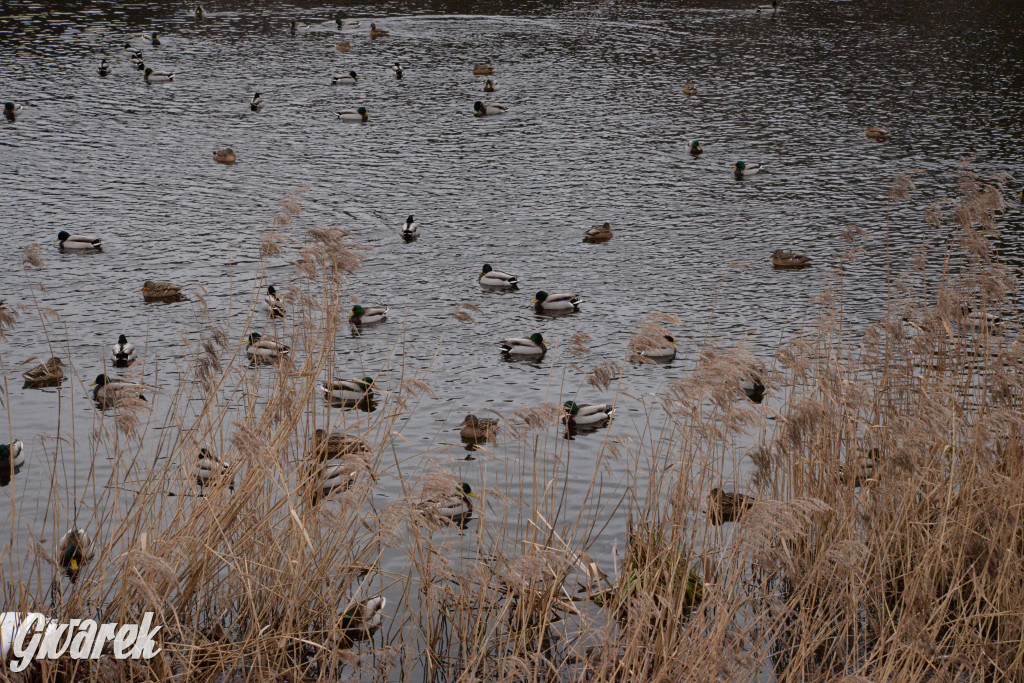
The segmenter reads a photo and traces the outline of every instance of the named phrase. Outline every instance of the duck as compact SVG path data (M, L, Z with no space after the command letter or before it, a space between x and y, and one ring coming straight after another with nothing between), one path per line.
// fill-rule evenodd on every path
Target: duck
M338 111L337 114L342 121L355 122L367 122L369 118L367 110L365 107L360 107L354 110L351 109Z
M351 50L351 44L346 41L340 41L335 43L335 47L337 51L347 52Z
M414 220L413 215L409 215L406 221L401 228L401 236L408 241L417 238L419 235L419 225Z
M305 33L310 31L310 26L302 22L291 20L290 27L292 32Z
M160 70L155 70L150 67L146 67L144 71L144 80L148 83L160 83L173 81L174 75L173 73Z
M804 254L796 253L787 251L780 249L776 249L772 255L772 261L773 267L780 269L796 269L805 267L811 265L811 259Z
M766 393L766 387L759 375L752 375L748 380L741 384L741 388L743 392L750 401L756 404L762 403Z
M375 24L371 22L369 36L374 39L376 38L387 37L390 33L387 31L382 29L378 29Z
M260 110L263 105L263 99L258 91L257 93L255 93L250 102L250 109L255 112Z
M875 461L874 456L878 456L878 449L872 448L864 455L860 455L838 465L837 473L840 480L847 483L852 484L853 488L859 488L868 484L877 482L875 476Z
M368 469L367 463L361 459L349 457L345 457L311 469L311 474L315 477L313 481L316 487L313 492L314 503L338 490L347 490L358 478L360 473Z
M567 401L563 404L564 412L563 418L569 427L581 425L601 425L609 422L615 410L612 404L578 404L573 401Z
M490 93L495 92L498 88L496 80L488 79L486 80L484 88L484 92Z
M226 148L221 150L215 150L212 154L215 162L227 165L233 165L238 158L231 148Z
M349 456L365 456L371 454L371 449L364 439L340 432L327 433L324 429L316 429L312 441L312 451L314 459L324 462Z
M276 288L272 285L267 286L267 294L264 299L264 303L268 310L270 317L275 318L283 318L286 314L286 307L281 298L277 293Z
M758 5L756 9L759 12L765 10L769 10L776 11L778 4L778 0L772 0L771 4L762 5Z
M495 103L484 103L481 101L476 101L474 104L474 116L481 117L505 114L508 110L507 106Z
M535 312L540 313L565 312L578 312L582 299L576 294L549 294L544 291L538 291L531 303L535 303Z
M720 488L716 487L710 491L708 509L713 524L721 524L727 522L735 522L742 516L745 511L753 506L754 502L753 498L744 494L735 492L723 492Z
M21 113L23 109L23 105L12 102L6 102L4 105L4 113L5 119L13 123Z
M503 340L501 343L502 352L507 355L522 356L542 356L546 354L547 347L545 341L540 333L534 333L528 338L511 338Z
M91 235L70 234L62 229L58 234L56 241L61 249L84 250L91 250L102 251L102 239Z
M119 335L117 343L110 349L115 367L125 367L131 364L136 358L136 350L134 345L128 341L126 334Z
M332 76L331 85L353 85L357 84L359 77L355 71L349 71L347 75L343 74L336 74Z
M143 283L141 290L145 302L165 302L169 303L182 301L185 295L182 294L183 286L168 282L156 281L150 281L148 280Z
M392 73L396 79L401 80L404 74L404 70L397 61L391 68Z
M688 96L692 96L697 95L698 89L691 81L687 80L682 87L682 91L684 95Z
M161 42L157 33L153 32L148 36L143 36L145 40L154 46L160 46Z
M20 468L25 463L25 458L23 442L19 440L15 440L6 444L0 444L0 471L8 472L12 469Z
M492 418L480 418L473 414L467 414L460 426L460 436L463 441L475 443L483 442L493 439L500 426L499 420Z
M643 348L637 351L637 355L655 360L670 360L676 357L678 342L672 335L665 334L659 339L644 340Z
M868 126L865 130L865 134L867 138L880 142L886 141L890 138L891 134L887 129L877 126Z
M968 305L962 305L961 310L962 317L960 324L964 327L974 329L994 329L1002 326L1003 322L1002 316L996 312L977 310Z
M122 52L127 51L131 51L138 52L138 50L128 41L127 41L123 44L122 51Z
M98 72L101 77L107 76L110 72L110 67L105 59L101 59L101 63L98 68Z
M223 461L214 456L209 449L203 447L200 450L193 468L192 473L200 488L204 488L212 483L216 480L226 475L230 465L227 461ZM229 489L233 491L233 476L229 482Z
M693 140L689 142L688 152L693 156L698 156L704 152L698 140Z
M478 277L478 281L481 286L495 288L514 290L518 290L518 281L517 276L511 274L503 271L493 269L490 264L485 263L482 268Z
M340 30L347 28L352 28L360 26L360 22L347 19L339 18L335 20L336 27Z
M105 374L100 374L92 384L94 386L93 397L95 401L105 407L112 405L122 398L136 398L146 401L142 393L144 387L140 384L123 380L116 380L108 378Z
M290 347L274 339L263 339L261 334L257 333L252 333L247 337L246 355L252 362L263 361L275 361L286 356L290 353Z
M203 19L206 15L206 11L201 5L197 5L193 11L195 18L199 19Z
M757 163L747 164L743 161L738 161L732 169L734 176L737 180L758 174L764 167L764 164Z
M341 634L343 639L349 643L371 637L375 631L379 629L382 622L383 612L386 605L386 598L378 595L356 603L350 607L340 616L336 631Z
M69 530L62 536L57 545L57 558L58 564L71 578L75 578L83 566L94 557L93 543L87 532L83 529L73 529Z
M61 358L56 357L51 357L48 361L39 364L21 374L25 381L25 386L32 387L59 385L62 381L64 377Z
M317 385L318 389L324 393L326 399L330 401L351 402L366 400L372 400L374 395L373 391L374 385L373 378L369 377L347 380L336 379Z
M380 323L386 321L386 315L389 310L389 307L364 307L360 305L354 305L349 317L352 325L366 325Z
M472 73L475 75L493 75L495 71L494 67L489 65L483 64L478 64L473 67Z
M136 50L133 54L130 59L130 63L134 66L139 70L143 70L146 68L143 59L142 53L140 50Z
M479 498L476 494L472 492L471 486L465 482L458 482L452 494L433 497L421 502L417 507L420 511L453 525L464 526L472 516L473 506L470 498Z
M601 225L597 225L590 228L585 232L583 239L583 243L602 243L611 240L613 236L613 232L608 221Z

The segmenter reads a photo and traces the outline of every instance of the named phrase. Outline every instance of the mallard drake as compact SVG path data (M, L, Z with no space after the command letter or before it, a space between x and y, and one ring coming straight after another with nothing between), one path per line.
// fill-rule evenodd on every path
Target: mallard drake
M233 165L237 159L236 155L231 148L226 148L221 150L215 150L212 154L215 162L228 165Z
M174 75L173 73L159 70L155 70L150 67L146 67L144 71L144 80L148 83L157 83L173 81Z
M781 269L793 269L802 268L811 265L811 259L804 254L801 254L787 251L780 249L773 251L772 258L773 267Z
M484 264L478 277L478 281L481 286L495 288L500 288L514 290L518 290L518 280L516 276L503 271L495 270L488 264Z
M865 134L867 138L880 142L888 140L891 135L890 131L884 128L876 126L868 126L865 130Z
M502 352L507 355L526 356L542 356L546 354L547 347L545 341L540 333L534 333L528 338L511 338L503 340L501 343Z
M734 176L737 180L747 177L755 175L761 171L765 165L758 163L747 164L742 161L738 161L732 169Z
M337 51L347 52L351 50L351 44L346 41L340 41L335 43L335 47Z
M62 361L57 357L51 357L48 361L39 364L21 374L25 381L25 386L30 387L36 387L58 385L62 382L64 375L62 368Z
M341 30L347 28L352 28L360 26L360 22L347 19L337 18L335 22L337 29Z
M371 38L376 38L387 37L390 33L387 31L382 29L378 29L375 24L376 23L371 23L369 33Z
M583 242L588 243L602 243L611 240L613 236L613 232L608 221L601 225L593 226L586 231L583 238Z
M490 93L495 92L498 88L496 80L488 79L486 80L484 88L484 92Z
M766 393L766 387L759 375L754 375L741 385L741 389L749 400L756 404L762 403Z
M401 80L404 74L404 70L397 61L391 68L393 74L396 79Z
M406 240L412 240L419 236L419 224L414 221L413 215L409 215L406 221L402 226L400 232L401 236Z
M157 33L153 32L147 36L145 35L142 37L153 46L160 46L161 42Z
M310 31L310 26L302 22L292 20L290 23L290 28L293 33L305 33Z
M745 511L753 506L754 499L742 493L730 492L723 492L720 488L716 487L710 491L708 502L708 510L713 524L719 524L737 521Z
M960 325L964 327L975 329L992 329L1002 326L1003 322L1002 316L997 312L977 310L968 305L961 306L961 316Z
M94 557L93 543L87 532L83 529L71 529L62 536L57 545L57 558L58 564L71 578L75 578L82 567Z
M338 111L337 114L342 121L353 122L367 122L369 118L367 110L365 107L360 107L354 110L351 109Z
M101 59L101 63L98 68L98 72L101 77L107 76L110 72L110 67L105 59Z
M6 102L4 106L4 115L7 120L13 123L21 113L23 109L23 105L11 102Z
M484 103L481 101L476 101L474 104L474 115L480 117L498 115L506 113L509 110L507 106L495 103Z
M483 64L479 64L474 66L472 71L474 75L493 75L495 71L494 67L489 65Z
M312 441L312 454L314 459L323 462L348 456L367 456L372 452L365 439L340 432L327 433L322 429L316 429Z
M131 364L136 358L136 350L134 345L128 341L126 334L119 335L117 343L110 349L115 367L125 367Z
M670 360L676 357L678 343L672 335L662 335L661 339L655 341L653 339L648 342L638 345L642 348L637 348L636 353L641 356L655 360Z
M135 398L145 401L145 397L142 393L144 387L140 384L123 380L115 380L108 378L104 373L98 376L93 383L93 399L104 407L108 407L123 398Z
M698 140L693 140L689 142L688 152L693 156L698 156L704 152Z
M382 596L378 595L356 603L347 609L340 617L335 632L340 633L343 639L350 643L371 637L375 631L379 629L382 622L384 608L387 600Z
M563 404L564 412L563 419L570 427L580 425L600 425L609 422L614 412L614 406L610 404L578 404L572 401L567 401Z
M198 485L202 488L208 486L217 479L221 478L226 475L230 465L227 461L223 461L213 455L210 450L205 447L200 449L195 463L193 467L192 473ZM229 482L229 489L233 491L233 476Z
M250 102L250 109L253 111L259 111L262 107L264 103L260 93L255 93Z
M143 284L141 291L146 302L178 302L184 300L184 295L182 294L183 286L167 282L146 280Z
M131 51L138 52L138 50L128 41L127 41L123 44L122 51Z
M0 471L8 471L23 466L25 459L23 443L19 440L14 440L7 444L0 444Z
M277 293L276 288L271 284L267 289L267 294L264 299L264 303L268 310L270 317L275 318L283 318L286 314L286 307L281 298Z
M358 479L360 474L368 470L368 464L361 458L348 456L310 469L310 474L314 479L310 482L316 487L312 490L314 503L338 490L347 490Z
M353 85L357 84L359 77L355 71L349 71L348 74L336 74L332 76L331 85Z
M840 480L856 488L875 482L875 461L873 456L877 456L878 450L873 448L869 450L867 454L858 456L844 463L839 464L837 472Z
M350 402L368 399L372 400L374 384L371 377L347 380L336 379L317 385L324 394L326 399L332 401Z
M461 423L460 436L463 441L475 443L481 443L493 439L500 426L499 420L492 418L480 418L473 414L468 414Z
M531 303L534 303L536 313L578 312L582 300L577 294L549 294L544 291L538 291Z
M290 353L290 347L280 342L273 339L263 339L261 334L257 333L251 333L247 339L246 354L249 359L254 362L261 361L275 361L286 356Z
M420 511L451 524L462 526L472 517L473 506L470 498L479 498L473 493L469 483L461 482L456 485L453 494L432 497L419 503L417 507Z
M682 87L682 91L684 95L688 96L692 96L697 95L698 89L691 81L687 80Z
M143 70L146 68L143 59L142 53L140 50L136 50L133 54L130 59L130 63L139 70Z
M206 11L201 5L197 5L193 12L194 16L198 19L203 19L206 15Z
M102 239L91 235L70 234L66 231L61 230L58 234L56 241L61 249L85 250L92 249L102 251Z
M389 307L364 307L360 305L354 305L349 317L350 321L353 325L369 325L384 322L386 319L386 315L389 310Z

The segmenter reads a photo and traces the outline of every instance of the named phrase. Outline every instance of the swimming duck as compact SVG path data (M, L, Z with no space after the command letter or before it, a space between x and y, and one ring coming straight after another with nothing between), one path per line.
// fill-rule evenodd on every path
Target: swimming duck
M130 59L131 64L139 70L143 70L146 68L143 60L142 51L136 50Z
M336 26L339 30L346 28L352 28L360 26L360 22L346 19L339 18L335 20Z
M865 130L865 135L870 139L881 142L886 141L891 135L890 131L884 128L876 126L868 126Z
M115 367L124 367L130 365L136 358L136 350L134 345L128 341L126 334L119 335L117 343L110 349Z
M366 325L379 323L386 321L386 315L389 310L389 307L364 307L360 305L354 305L350 314L350 322L354 325Z
M94 386L93 397L95 401L105 408L113 405L122 398L136 398L146 401L142 393L144 387L140 384L121 380L114 380L109 378L104 374L100 374L92 384Z
M584 233L583 242L588 243L602 243L611 240L613 236L613 232L608 221L603 224L591 227Z
M323 462L348 456L359 455L365 456L371 454L371 449L364 439L340 432L327 433L322 429L316 429L312 441L312 452L315 459Z
M160 70L155 70L147 66L144 71L144 80L148 83L160 83L173 81L174 75L173 73Z
M689 96L695 96L698 92L697 88L691 81L687 80L682 87L682 91L684 95Z
M194 15L197 19L201 19L205 18L206 14L205 9L201 5L197 5L194 10Z
M644 344L644 348L637 351L638 355L655 360L671 360L676 356L678 343L672 335L663 335L661 340L656 341L652 340L650 344Z
M433 497L421 502L417 506L421 511L454 525L463 526L472 516L473 507L470 498L479 498L473 493L469 483L461 482L456 485L455 490L452 494Z
M229 462L221 460L214 456L208 448L200 448L200 450L193 468L192 473L196 481L201 488L208 486L214 481L224 476L227 472L229 468ZM233 476L229 482L229 489L233 490Z
M326 399L330 401L350 402L368 399L372 400L374 395L373 390L374 386L372 377L365 377L361 379L344 380L335 379L327 383L317 385L318 389L324 393Z
M570 427L580 425L600 425L609 422L614 412L614 406L610 404L578 404L572 401L566 401L563 406L564 412L563 419Z
M146 280L140 290L143 294L144 301L149 302L163 302L168 303L181 301L185 298L182 293L183 286L174 284L169 282L153 281Z
M138 52L138 50L132 46L130 42L126 41L122 47L122 51L133 51Z
M226 148L221 150L215 150L212 154L215 162L227 165L233 165L237 159L236 155L231 148Z
M495 71L494 67L489 65L483 64L478 64L473 67L472 73L475 75L493 75Z
M101 59L101 63L98 68L98 72L101 77L107 76L110 72L110 67L105 59Z
M414 220L413 215L409 215L407 220L403 225L400 232L403 239L409 241L419 236L419 225Z
M478 278L479 284L486 287L501 288L513 290L518 290L518 281L517 276L501 271L495 270L488 264L484 264Z
M776 11L778 4L778 0L772 0L771 4L761 5L756 6L758 12L765 10L769 10Z
M62 536L57 545L57 556L58 564L71 578L75 578L82 567L93 558L94 554L92 541L85 529L71 529Z
M507 106L495 103L484 103L480 101L474 102L474 115L478 117L490 116L494 115L498 115L508 112L508 107Z
M374 23L371 23L370 28L370 38L378 38L385 37L389 35L388 31L382 29L378 29Z
M343 640L349 643L369 638L381 625L386 599L382 596L378 595L357 603L348 609L341 615L335 632L340 633Z
M336 74L332 76L331 86L340 84L345 85L353 85L357 84L359 77L355 71L350 71L347 75L341 74Z
M690 154L694 156L698 156L704 152L698 140L694 140L690 142L688 150Z
M404 73L403 69L397 61L391 68L393 74L395 78L399 80L403 77Z
M160 46L161 42L157 33L153 32L148 36L143 36L145 40L154 46Z
M563 312L578 312L582 300L577 294L558 294L550 295L544 291L539 291L531 303L535 303L535 312L540 313Z
M305 33L310 31L310 26L304 23L292 20L290 26L292 32Z
M263 339L261 334L257 333L251 333L247 339L246 354L249 359L254 362L261 361L275 361L286 356L290 353L290 347L280 342L273 339Z
M773 267L780 269L796 269L805 267L811 265L811 259L804 254L801 254L787 251L780 249L773 251L772 258Z
M710 491L708 502L708 510L713 524L719 524L737 521L745 511L753 506L754 499L742 493L730 492L723 492L720 488L716 487Z
M335 42L335 48L339 51L346 52L350 51L351 47L350 43L346 41Z
M496 80L488 79L485 84L484 88L484 92L488 92L489 93L494 92L498 89Z
M61 249L85 250L92 249L102 251L102 239L89 235L70 234L62 230L58 234L56 242L58 242Z
M460 435L461 439L468 442L477 443L481 443L493 439L500 426L499 420L492 418L480 418L473 414L470 414L466 416L461 424Z
M337 114L341 120L351 122L368 122L368 113L366 107L359 107L358 109L352 110L353 109L339 111Z
M759 375L755 374L741 385L741 389L749 400L755 404L759 404L763 402L766 392L766 387Z
M250 109L253 111L258 111L262 108L263 104L263 99L260 93L255 93L250 102Z
M19 468L24 465L25 459L23 444L20 440L15 440L7 444L0 444L0 471L8 472L12 469Z
M528 356L543 356L547 349L545 341L540 333L534 333L528 338L512 338L506 339L501 342L502 352L507 355Z
M734 176L737 180L747 177L755 175L761 171L764 167L764 165L759 163L753 163L749 165L742 161L738 161L732 169Z
M11 122L14 122L21 113L23 109L23 105L11 102L6 102L4 106L4 115L6 119Z
M878 455L878 449L872 448L864 455L860 455L838 465L837 473L840 480L857 488L876 482L875 476L875 461L873 457Z
M64 376L62 368L62 361L56 357L51 357L49 360L30 369L22 374L25 381L25 386L30 387L36 387L58 385L62 382Z
M267 289L267 294L264 300L264 303L268 310L270 317L275 318L283 318L286 314L286 308L281 297L277 294L276 289L272 284Z

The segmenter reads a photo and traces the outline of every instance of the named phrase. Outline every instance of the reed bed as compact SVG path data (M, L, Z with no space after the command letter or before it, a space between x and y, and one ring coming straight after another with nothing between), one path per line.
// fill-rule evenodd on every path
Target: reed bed
M1018 337L1017 277L996 259L997 218L1006 207L1000 177L985 182L964 162L954 200L926 208L920 228L927 247L906 272L892 272L886 308L872 324L854 329L843 318L843 290L849 262L862 256L866 231L851 227L843 256L826 279L813 321L773 350L704 346L692 371L643 405L643 420L617 417L615 428L588 436L603 441L597 458L581 459L562 435L558 404L532 405L502 419L498 438L478 455L490 460L464 531L422 503L451 495L459 482L431 452L399 458L400 425L430 391L428 368L400 367L372 413L329 408L315 385L332 374L335 339L345 326L345 276L360 265L361 253L350 234L332 227L296 232L302 194L287 196L258 248L264 258L290 257L295 266L287 323L263 322L254 289L249 327L285 340L293 352L281 362L249 368L239 337L198 295L194 305L202 333L193 336L162 422L141 402L99 413L86 442L92 458L109 458L115 469L92 501L96 556L72 583L54 564L52 547L34 538L29 555L4 554L0 600L6 610L37 610L57 617L133 622L155 611L164 652L150 661L68 662L29 674L43 680L346 680L527 681L890 680L995 681L1024 679L1024 346ZM626 400L623 383L634 364L592 361L584 334L566 345L581 378ZM344 485L325 493L315 429L344 432L350 475ZM11 502L8 524L27 509L58 535L71 525L75 514L55 495L40 502L45 514ZM755 471L745 488L712 497L740 443ZM630 355L660 341L673 318L656 314L641 323ZM224 472L197 487L192 473L200 447L227 462ZM379 629L362 622L361 602L380 593L388 597ZM59 434L43 440L52 467L77 435ZM911 174L894 181L889 201L906 202L915 192ZM748 401L742 385L756 375L768 388L765 404ZM384 501L374 493L383 481L397 482L404 495ZM628 534L609 544L608 519L627 519ZM448 324L472 324L474 308L458 307ZM15 334L18 320L12 312L2 331ZM586 487L568 494L570 475ZM0 679L22 679L0 668Z

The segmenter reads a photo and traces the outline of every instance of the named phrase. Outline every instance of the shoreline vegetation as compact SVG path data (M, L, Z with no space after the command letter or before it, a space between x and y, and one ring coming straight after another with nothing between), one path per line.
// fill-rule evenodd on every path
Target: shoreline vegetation
M398 457L394 442L421 397L431 395L429 367L394 370L386 390L372 377L380 407L372 413L331 407L318 384L332 378L335 339L348 328L345 277L361 265L363 251L338 227L295 231L302 193L287 196L258 245L263 261L285 257L293 264L293 284L279 288L288 312L282 321L260 308L265 284L253 289L245 331L223 327L198 288L190 298L201 331L160 400L169 403L163 425L155 425L153 403L129 396L100 412L91 431L22 438L36 467L51 468L53 490L24 502L14 473L4 514L13 530L24 513L43 526L0 552L0 609L129 624L154 611L162 653L149 661L68 661L23 675L0 671L9 680L146 680L728 681L1012 680L1024 677L1024 344L1018 339L1017 277L998 260L995 236L1008 176L981 180L966 160L958 169L957 198L925 208L922 223L897 228L946 237L946 252L920 252L905 272L892 272L886 309L869 325L853 329L843 318L844 265L863 256L865 240L888 238L852 226L843 233L848 248L823 281L815 319L763 361L746 348L702 348L693 370L642 406L645 418L615 416L619 428L590 435L604 443L596 460L579 461L561 434L565 397L503 416L478 455L485 475L466 486L432 456ZM54 555L54 539L76 525L86 493L59 494L61 461L72 457L72 447L112 462L111 481L90 484L92 556L69 577ZM620 385L638 354L617 365L588 363L585 337L551 350L572 355L590 384L614 394L617 408L632 400ZM256 330L291 347L280 359L249 366L243 339ZM722 483L739 442L752 442L753 477L738 490ZM662 345L671 316L652 314L640 328L632 351ZM629 534L601 553L609 515L628 520ZM35 246L25 253L26 288L36 287L42 262ZM895 179L889 202L909 201L915 188L911 173ZM472 304L454 309L443 333L475 321ZM373 492L384 477L400 483L404 497L384 501ZM578 509L566 502L571 469L574 481L589 482ZM71 359L54 347L70 383L86 385ZM0 316L0 336L16 334L20 310ZM764 383L767 399L755 404L743 389L753 379ZM38 310L46 326L57 316Z

